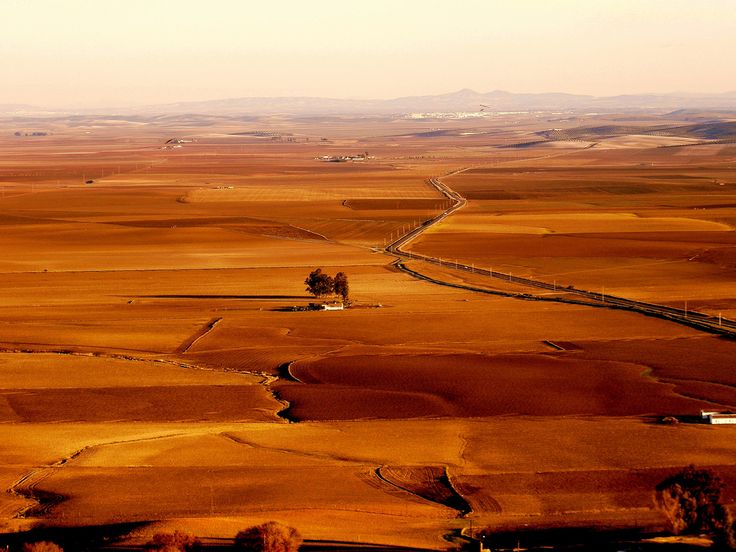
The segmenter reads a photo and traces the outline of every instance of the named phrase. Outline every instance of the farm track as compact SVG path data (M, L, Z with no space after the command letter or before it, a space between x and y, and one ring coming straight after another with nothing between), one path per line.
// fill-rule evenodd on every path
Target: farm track
M521 277L506 273L477 268L473 265L463 264L421 254L405 251L401 249L422 234L426 229L440 223L448 217L467 205L467 200L460 194L449 187L437 177L432 177L427 182L452 203L450 207L436 216L423 222L385 247L386 252L399 257L395 265L399 269L414 277L437 284L481 293L532 300L563 302L601 308L621 309L678 323L698 330L731 338L736 338L736 321L692 311L585 290L571 286L559 289L556 284L534 279ZM498 279L503 281L528 287L537 288L561 294L555 297L525 293L514 293L491 290L463 284L458 284L425 275L409 268L401 261L405 259L423 261L434 265ZM467 169L461 169L446 174L451 177Z
M174 353L181 354L186 353L199 341L213 331L216 326L222 321L221 317L211 319L207 324L206 324L181 344Z
M126 361L146 363L155 363L164 364L185 369L213 372L223 372L248 375L264 376L263 372L230 370L226 368L218 369L185 362L174 359L161 358L153 355L155 353L146 353L152 356L140 356L124 353L119 353L111 351L95 350L75 350L71 348L47 347L40 346L36 348L20 347L13 347L0 345L0 353L5 354L29 354L70 356L92 358L102 358Z

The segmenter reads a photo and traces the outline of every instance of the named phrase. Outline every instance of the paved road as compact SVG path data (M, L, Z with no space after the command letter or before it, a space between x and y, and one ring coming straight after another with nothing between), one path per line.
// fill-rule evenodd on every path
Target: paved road
M403 251L403 247L420 235L428 228L441 222L452 214L466 206L467 200L436 177L432 177L427 181L452 203L448 209L408 232L386 246L386 251L399 257L418 260L445 267L464 271L534 288L538 288L584 299L586 304L597 307L618 308L666 319L704 331L729 337L736 338L736 321L692 311L624 298L612 295L580 289L572 286L561 288L555 284L534 279L520 277L507 273L478 268L474 266L411 252ZM565 301L558 296L554 298L539 295L518 294L525 297L544 300ZM426 278L437 283L450 284L434 278ZM460 169L445 176L452 176L467 169ZM474 291L483 291L477 288L454 285L456 287L466 287ZM579 298L575 303L581 303Z

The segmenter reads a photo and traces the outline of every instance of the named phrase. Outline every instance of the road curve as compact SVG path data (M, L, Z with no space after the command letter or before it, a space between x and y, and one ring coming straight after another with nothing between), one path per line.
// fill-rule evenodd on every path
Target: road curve
M430 177L427 182L452 203L450 207L434 217L426 220L385 247L385 251L400 258L418 260L436 265L494 278L521 285L577 296L585 300L576 299L568 302L598 307L622 309L665 319L707 332L736 339L736 321L687 310L634 300L612 295L580 289L573 286L559 288L556 284L476 267L403 250L402 248L415 239L430 227L438 224L451 215L466 206L467 200L437 177ZM546 300L565 302L563 298L520 293L514 295L525 299ZM407 269L399 262L397 267L415 276L421 276L415 271ZM453 287L460 287L475 291L484 291L476 287L452 284ZM424 277L423 279L444 285L451 284L434 278ZM452 176L467 169L459 169L444 176Z

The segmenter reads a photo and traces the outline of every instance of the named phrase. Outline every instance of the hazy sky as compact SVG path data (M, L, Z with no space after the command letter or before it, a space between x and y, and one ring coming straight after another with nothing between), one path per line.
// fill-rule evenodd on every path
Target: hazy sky
M668 91L719 92L736 89L736 0L369 0L358 2L327 0L0 0L0 102L58 106L126 105L247 96L314 95L336 97L385 98L407 95L444 93L466 87L481 91L501 89L517 92L560 91L601 95Z

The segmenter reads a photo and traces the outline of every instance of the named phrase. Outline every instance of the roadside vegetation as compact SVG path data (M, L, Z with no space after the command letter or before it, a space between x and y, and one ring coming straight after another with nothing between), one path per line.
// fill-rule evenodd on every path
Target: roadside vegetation
M296 552L300 547L303 541L302 537L297 529L273 521L246 529L238 533L236 537L236 549L251 552Z
M47 541L43 541L39 542L33 543L28 543L24 544L22 548L23 552L63 552L63 549L55 543Z
M731 513L721 502L722 490L725 486L721 479L712 469L698 469L691 465L664 480L656 487L655 500L658 507L666 517L670 531L675 535L708 533L714 535L714 544L720 549L736 550L736 529Z
M188 533L176 530L172 533L156 533L151 540L146 546L147 550L158 552L194 552L200 550L201 545L200 540Z

